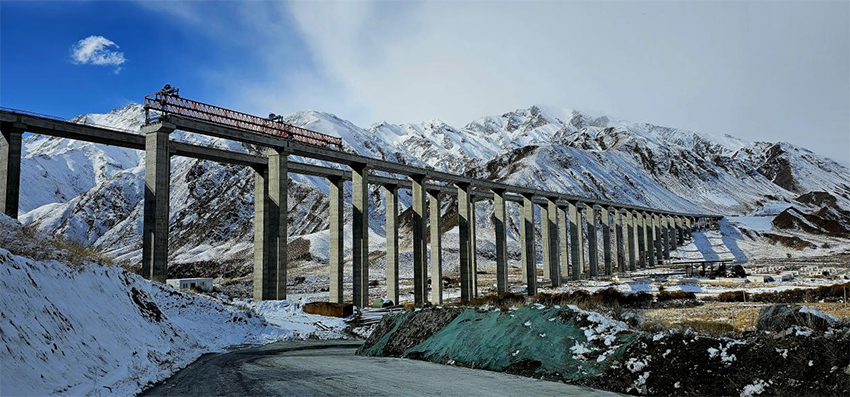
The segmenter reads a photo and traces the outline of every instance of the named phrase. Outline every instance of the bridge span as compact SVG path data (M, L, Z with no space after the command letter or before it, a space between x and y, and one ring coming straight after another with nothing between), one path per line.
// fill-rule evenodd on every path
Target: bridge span
M255 191L253 297L258 300L286 299L287 265L287 189L289 173L326 177L330 187L329 301L346 302L343 292L343 182L351 181L353 213L352 230L353 303L361 308L369 305L368 185L382 186L385 194L387 244L386 263L387 298L399 303L398 196L400 189L412 190L412 228L414 280L414 303L419 307L428 302L442 303L443 294L441 282L432 282L430 298L427 282L429 271L433 281L442 279L439 213L439 199L444 195L457 196L459 220L461 300L467 301L478 295L476 250L475 201L493 201L498 293L508 291L507 215L506 202L518 202L521 208L520 240L523 276L529 294L535 294L539 282L558 287L566 279L596 278L600 272L597 239L584 237L583 229L592 237L602 230L602 272L605 276L655 265L670 257L670 251L683 244L693 230L705 228L720 219L719 215L675 212L506 184L371 158L336 149L312 145L295 140L176 114L165 114L141 128L141 133L76 123L30 112L0 107L0 206L5 214L17 218L19 203L22 137L25 132L48 135L145 151L145 193L144 198L142 276L162 283L167 277L170 165L171 156L181 156L251 167L255 174ZM265 147L263 156L173 141L168 137L175 129ZM536 221L542 222L543 278L537 276L534 227ZM323 167L289 160L290 155L340 164L341 168ZM427 257L426 235L430 233L431 256ZM539 207L540 219L535 219L534 206Z

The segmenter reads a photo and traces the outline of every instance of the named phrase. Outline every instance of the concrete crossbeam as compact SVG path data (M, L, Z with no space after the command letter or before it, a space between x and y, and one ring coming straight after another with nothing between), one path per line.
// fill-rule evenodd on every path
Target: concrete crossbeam
M508 190L516 193L504 196L506 200L519 202L523 199L517 194L539 196L535 204L546 204L539 201L544 197L556 195L560 201L581 202L603 206L617 206L636 211L655 211L650 208L615 203L609 201L549 192L531 188L504 184L493 181L477 179L371 158L343 151L326 149L296 142L280 137L255 133L240 129L171 114L167 123L174 125L180 130L273 148L284 150L295 155L347 165L356 164L365 164L371 169L407 176L419 175L448 184L459 183L470 183L474 188L487 189L487 193L473 190L472 194L481 197L492 198L491 190ZM0 121L7 123L20 123L29 132L143 150L145 146L145 138L137 134L34 115L9 109L0 109ZM172 154L242 165L258 166L251 155L226 151L211 151L206 148L172 142ZM716 216L700 215L700 227L706 227L706 219L716 219ZM258 156L255 161L262 162L266 159ZM375 176L375 181L385 178ZM663 214L675 215L674 211ZM160 122L151 125L164 124Z
M369 224L369 212L368 167L364 164L354 164L350 166L352 174L352 251L353 273L353 302L355 306L364 308L369 306L369 244L368 240Z
M329 289L330 294L329 301L335 303L345 303L344 294L344 199L344 179L340 177L328 177L329 187ZM392 292L398 293L398 283L393 284L388 275L387 283L388 295ZM393 199L388 197L387 204L388 209L393 205L389 200ZM392 257L389 251L391 247L388 243L388 258ZM393 267L389 260L387 266L388 270ZM397 273L397 254L396 256L396 275Z
M414 282L414 305L421 308L427 300L427 276L426 260L427 253L425 236L426 234L426 194L424 188L424 177L418 176L410 177L412 185L412 216L413 260Z
M536 268L536 255L535 242L534 219L534 204L532 200L532 196L524 196L523 205L521 211L521 217L520 234L522 269L523 267L527 289L527 294L532 295L536 294L537 273Z
M0 147L0 209L2 209L3 213L12 218L17 219L19 210L22 143L22 135L25 131L23 126L12 123L2 123L0 126Z
M501 294L508 291L508 264L507 241L507 219L505 202L503 190L493 191L494 219L494 225L496 249L496 264L497 286L497 292Z
M442 283L443 271L442 264L441 223L441 211L440 192L432 190L427 191L429 206L430 251L431 300L431 303L435 305L443 304L443 292Z
M168 241L169 219L170 164L169 147L169 134L174 131L173 126L166 124L160 124L155 126L143 127L142 132L145 137L145 185L143 227L143 248L141 274L145 278L163 283L167 280Z

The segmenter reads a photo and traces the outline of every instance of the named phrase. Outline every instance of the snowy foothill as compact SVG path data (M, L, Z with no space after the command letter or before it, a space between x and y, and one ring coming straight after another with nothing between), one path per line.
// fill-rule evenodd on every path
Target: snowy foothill
M0 338L4 347L0 350L0 395L134 395L153 383L161 381L206 353L224 351L231 347L249 344L263 344L286 339L331 339L346 338L345 323L340 319L305 314L302 309L303 302L278 301L268 302L237 301L231 302L193 293L180 292L166 285L146 280L119 267L105 266L94 263L66 263L66 253L52 246L49 241L35 241L30 244L13 244L7 237L26 238L16 221L0 215L0 278ZM9 250L19 253L28 250L53 250L44 255L16 255Z

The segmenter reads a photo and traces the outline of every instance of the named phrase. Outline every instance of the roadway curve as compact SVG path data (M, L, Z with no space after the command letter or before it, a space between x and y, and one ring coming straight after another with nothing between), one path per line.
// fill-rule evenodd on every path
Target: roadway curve
M353 354L361 342L329 341L311 341L307 342L283 342L225 353L204 356L172 377L141 394L145 396L181 396L250 395L259 396L282 395L314 396L325 395L465 395L542 395L611 396L615 394L582 387L493 372L437 364L407 359L357 356Z

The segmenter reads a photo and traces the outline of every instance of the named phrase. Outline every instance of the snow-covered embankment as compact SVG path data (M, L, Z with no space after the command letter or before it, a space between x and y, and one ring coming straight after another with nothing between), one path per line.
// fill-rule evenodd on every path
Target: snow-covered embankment
M167 286L146 280L121 268L89 263L70 265L63 259L66 255L47 241L27 243L18 223L0 214L0 233L8 237L0 239L0 316L0 395L134 395L152 383L164 379L205 353L220 351L235 345L268 343L283 339L297 339L310 337L342 338L345 325L341 320L304 314L298 302L273 302L256 304L249 302L223 302L205 296L178 292ZM39 260L13 254L9 249L19 253L31 250Z

